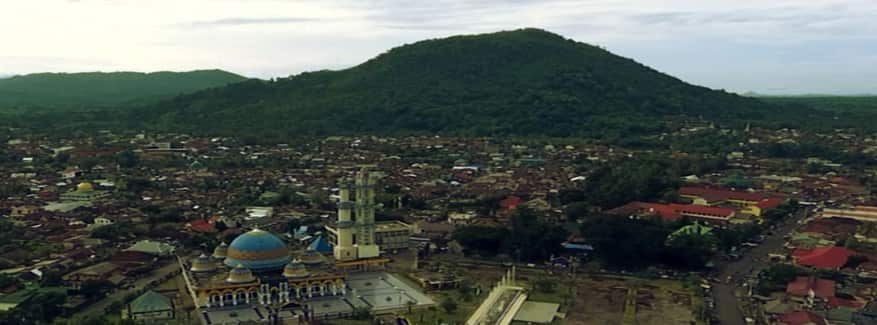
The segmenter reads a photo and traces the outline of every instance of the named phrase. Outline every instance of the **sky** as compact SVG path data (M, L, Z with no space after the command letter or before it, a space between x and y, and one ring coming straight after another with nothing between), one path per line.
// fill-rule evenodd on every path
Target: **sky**
M578 0L298 0L77 0L0 0L0 75L42 72L122 71L179 71L220 68L250 77L270 78L323 69L339 69L353 66L391 48L424 39L532 27L541 28L575 40L596 45L692 83L727 91L775 94L850 94L877 93L877 0Z

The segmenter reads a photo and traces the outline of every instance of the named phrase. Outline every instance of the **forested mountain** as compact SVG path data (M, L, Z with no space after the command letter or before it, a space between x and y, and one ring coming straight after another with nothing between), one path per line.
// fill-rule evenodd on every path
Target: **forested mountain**
M183 74L130 74L36 75L0 80L0 109L11 88L3 83L19 84L19 88L46 92L42 104L100 106L139 103L140 107L130 110L78 109L76 114L22 110L12 113L0 110L0 123L16 127L49 129L60 132L70 129L131 128L242 136L280 141L298 135L363 134L438 134L472 136L578 136L610 141L636 140L643 136L675 131L684 124L709 122L739 128L750 123L754 126L823 129L853 127L877 132L877 126L870 122L877 113L825 110L798 101L766 101L693 85L597 47L537 29L520 30L428 40L395 48L352 68L336 71L317 71L269 81L254 79L233 83L243 78L221 71L202 71ZM200 88L205 89L151 103L147 100ZM96 78L102 81L85 83L70 81ZM59 78L75 86L58 86Z
M762 101L784 105L802 105L821 110L840 113L865 113L870 114L877 113L877 96L872 95L848 96L811 95L813 96L765 96L759 97Z
M773 107L759 100L688 84L629 59L618 56L598 47L578 42L538 29L519 30L423 41L393 49L357 66L345 70L311 72L272 81L253 80L185 95L145 108L133 119L164 129L203 130L240 133L275 131L287 134L424 133L475 135L525 135L610 137L661 131L667 121L699 118L737 123L763 120L770 114L776 114Z
M89 109L141 105L182 94L242 81L247 78L220 70L200 70L188 72L166 72L144 73L130 72L94 73L45 73L31 74L0 79L0 110L21 109Z

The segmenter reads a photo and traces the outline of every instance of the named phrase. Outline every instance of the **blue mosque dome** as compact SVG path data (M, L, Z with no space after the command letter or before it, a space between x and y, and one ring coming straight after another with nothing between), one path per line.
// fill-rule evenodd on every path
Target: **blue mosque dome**
M224 262L227 266L232 267L242 266L255 272L271 270L276 270L283 269L291 260L288 248L284 242L274 235L266 231L255 229L236 237L228 247Z

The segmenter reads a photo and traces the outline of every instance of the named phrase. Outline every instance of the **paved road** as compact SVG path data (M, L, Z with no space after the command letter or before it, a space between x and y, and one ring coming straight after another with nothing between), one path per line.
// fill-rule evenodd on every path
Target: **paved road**
M83 317L95 315L102 315L105 313L105 309L115 302L120 301L130 294L142 289L154 280L159 279L179 269L179 265L175 257L169 263L156 270L150 275L135 281L132 287L128 289L117 290L100 300L88 306L73 316L76 317Z
M744 296L748 289L742 286L748 276L755 276L760 270L768 265L767 254L781 251L785 240L783 236L795 229L798 220L802 219L808 213L804 208L798 214L779 225L772 231L772 235L767 236L762 244L745 253L740 260L718 264L718 280L723 283L713 284L713 296L715 300L716 312L721 325L745 325L745 318L742 308L742 302L735 294L735 290ZM730 283L724 282L730 277Z

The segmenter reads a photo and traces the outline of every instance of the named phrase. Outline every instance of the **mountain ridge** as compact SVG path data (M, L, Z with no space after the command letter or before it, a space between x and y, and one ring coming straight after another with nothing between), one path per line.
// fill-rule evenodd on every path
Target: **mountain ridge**
M230 83L244 81L245 77L218 69L177 72L168 71L144 72L119 71L115 72L79 72L75 73L57 72L46 72L12 76L0 79L0 108L61 109L91 109L124 106L132 106L203 89L222 86Z
M273 129L290 134L425 133L476 135L507 135L590 136L641 130L659 131L664 127L658 119L690 118L757 119L771 106L758 100L689 84L630 59L618 56L599 47L575 41L543 30L529 28L519 30L427 40L396 47L358 65L343 70L306 72L273 81L253 80L180 96L138 111L138 120L149 121L160 129L200 130L211 126L212 131Z

